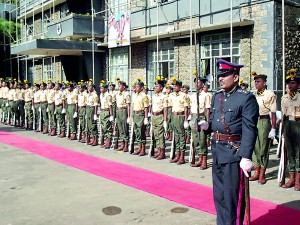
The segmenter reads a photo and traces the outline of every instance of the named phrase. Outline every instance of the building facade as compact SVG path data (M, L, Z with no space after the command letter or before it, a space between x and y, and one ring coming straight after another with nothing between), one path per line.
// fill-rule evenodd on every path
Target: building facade
M179 0L117 0L97 1L45 0L20 0L18 18L22 25L22 38L12 47L12 53L19 56L23 67L22 77L37 81L51 79L71 80L78 81L82 79L94 78L95 82L104 79L115 82L116 76L130 84L140 77L146 82L149 87L153 88L156 75L161 75L165 77L175 76L186 84L191 84L194 77L192 71L196 69L199 74L209 78L212 90L218 89L216 74L217 69L215 63L217 58L221 58L244 65L241 74L242 79L253 87L253 80L249 74L253 71L268 75L268 88L282 94L282 1L270 0L238 0L230 1L208 0L201 1ZM285 2L285 63L286 71L291 68L299 68L300 54L300 0L290 0ZM130 45L113 47L108 45L111 24L119 25L125 18L130 25ZM115 22L111 22L111 16L117 18Z

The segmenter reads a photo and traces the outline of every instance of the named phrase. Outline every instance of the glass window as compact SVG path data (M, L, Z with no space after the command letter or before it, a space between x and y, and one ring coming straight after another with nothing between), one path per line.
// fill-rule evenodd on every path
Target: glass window
M119 77L121 80L126 82L127 84L128 82L128 73L129 69L128 56L128 47L123 47L119 48L113 48L108 51L111 51L109 62L109 80L115 83L116 82L116 78Z
M113 14L126 13L124 12L128 11L128 0L111 0L110 5L111 5L111 9Z
M49 79L53 80L53 71L52 58L43 58L43 79L46 83Z
M67 17L65 16L69 15L69 11L68 6L67 4L62 4L60 7L60 18Z

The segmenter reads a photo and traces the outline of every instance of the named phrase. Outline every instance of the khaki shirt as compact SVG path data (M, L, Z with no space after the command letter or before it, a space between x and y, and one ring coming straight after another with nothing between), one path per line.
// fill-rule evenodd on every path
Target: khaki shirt
M148 99L149 103L149 106L153 105L152 104L152 99L151 95L147 94Z
M294 117L300 117L300 95L298 92L292 99L289 94L287 94L283 96L281 102L282 110L282 114L287 116Z
M255 94L259 107L259 115L269 115L270 112L276 113L276 97L273 91L265 90L262 95L258 96L256 92Z
M63 103L65 100L65 93L63 91L59 90L57 91L55 91L55 95L54 100L56 106L63 104Z
M88 92L87 95L87 105L90 106L94 106L92 107L98 106L99 102L98 96L96 92L96 91L92 92Z
M2 87L2 95L4 99L7 99L8 97L9 88L7 87Z
M21 89L15 89L15 91L13 97L13 101L18 101L19 100L18 97L20 90Z
M101 92L100 97L100 103L101 109L109 109L110 106L112 106L112 98L111 94L110 94L107 92L106 91L103 95Z
M0 98L3 98L3 89L4 88L0 87ZM0 84L1 86L1 81Z
M179 93L173 92L172 92L169 97L169 100L168 105L171 106L172 106L172 112L184 112L184 108L187 107L189 107L190 103L190 99L189 99L188 95L182 92L177 92Z
M127 91L123 91L123 92L118 91L116 95L116 104L118 108L123 107L127 107L127 104L130 104L130 96L128 92Z
M77 104L78 102L78 95L77 91L73 90L73 91L68 93L67 98L67 104Z
M55 102L55 90L53 89L48 89L47 100L48 104L51 104Z
M20 100L24 101L25 94L25 90L23 89L19 89L18 96L17 95L18 100Z
M132 106L134 111L139 111L143 110L148 107L149 107L149 100L146 94L142 92L138 93L134 93L132 97L132 102L133 106Z
M29 88L30 89L26 89L25 92L25 94L24 99L25 97L25 102L27 102L32 101L33 97L33 90Z
M40 103L41 101L41 91L39 90L37 91L35 91L34 94L34 103Z
M205 113L206 111L206 109L210 109L211 105L210 97L209 94L208 94L203 91L202 90L200 94L199 92L199 113ZM192 114L196 114L197 112L197 93L195 93L190 96L191 102L191 109L190 109Z
M43 102L47 102L47 100L48 90L40 90L40 101Z
M116 98L117 92L115 89L114 91L110 91L110 93L112 97L112 102L115 103L116 102Z
M162 93L154 94L152 97L152 104L153 102L152 108L152 112L161 112L164 108L168 107L168 99L167 101L168 97L166 95L161 92Z
M81 107L86 106L87 102L87 92L85 91L81 92L79 92L78 97L78 107Z
M9 101L13 101L14 99L15 93L15 89L10 89L8 92L8 97L7 97Z

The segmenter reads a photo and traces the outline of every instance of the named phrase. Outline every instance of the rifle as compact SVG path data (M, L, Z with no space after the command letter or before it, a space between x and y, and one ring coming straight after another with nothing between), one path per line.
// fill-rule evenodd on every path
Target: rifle
M280 188L284 183L285 185L285 174L287 158L285 147L285 138L283 132L284 123L286 118L286 116L283 116L283 119L279 129L279 138L280 136L279 143L277 149L277 155L278 159L280 156L280 160L278 172L278 180Z
M79 121L81 121L79 117L77 128L77 139L80 140L81 130L81 122Z
M133 141L134 137L134 123L132 122L130 134L130 139L129 150L130 154L132 154L134 150L134 139Z
M193 139L193 135L191 135L190 146L189 161L191 163L195 163L195 155L194 148Z
M101 110L99 116L97 123L98 123L99 138L99 142L101 147L104 143L104 139L102 130L101 121Z
M116 131L117 122L117 118L116 117L114 123L113 128L113 132L112 143L110 147L110 150L113 150L115 146Z
M175 135L173 131L172 133L172 141L171 146L170 159L173 159L174 158L175 148L174 150L175 146L175 142L174 144L175 140Z
M153 127L152 121L151 119L150 134L150 143L148 156L150 157L153 156L154 152L154 142L153 138L154 140Z
M67 124L67 134L66 135L68 139L70 135L70 123L68 119Z
M40 105L39 110L39 130L42 131L42 109Z
M25 119L24 123L24 127L27 129L28 128L27 123L27 111L25 105L24 107L24 121Z

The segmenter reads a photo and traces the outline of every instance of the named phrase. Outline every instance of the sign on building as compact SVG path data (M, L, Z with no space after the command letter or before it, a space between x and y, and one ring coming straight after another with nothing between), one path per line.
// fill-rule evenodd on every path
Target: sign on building
M126 46L130 45L130 12L124 12L126 13L121 13L113 15L109 18L108 23L108 48L112 48Z

